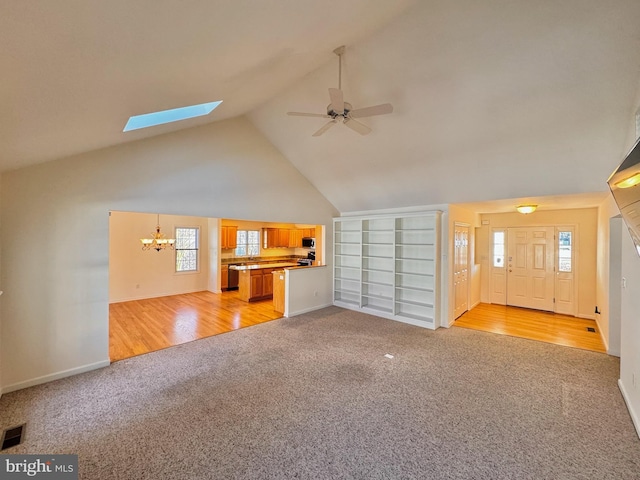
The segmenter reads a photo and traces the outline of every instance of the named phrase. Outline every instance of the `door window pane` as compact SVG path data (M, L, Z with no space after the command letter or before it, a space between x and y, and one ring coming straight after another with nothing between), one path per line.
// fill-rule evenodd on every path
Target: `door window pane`
M505 231L494 231L493 234L493 266L499 268L504 267L505 249Z
M559 232L558 239L558 259L559 263L558 268L559 272L572 272L572 232Z

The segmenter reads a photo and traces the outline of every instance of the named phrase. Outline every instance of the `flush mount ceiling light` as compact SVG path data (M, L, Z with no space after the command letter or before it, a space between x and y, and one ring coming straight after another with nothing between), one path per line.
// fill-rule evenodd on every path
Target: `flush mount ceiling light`
M130 117L122 132L124 132L164 124L201 116L207 115L222 103L222 100L213 102L156 112L134 116Z
M629 188L634 186L640 183L640 172L639 172L627 178L616 183L615 182L615 187L624 189L625 188Z
M526 205L520 205L516 207L516 209L519 213L524 214L529 214L533 212L537 209L538 205L528 204Z
M152 238L144 238L140 239L142 246L142 250L147 250L154 249L158 252L167 248L174 249L175 239L170 238L166 238L165 235L160 232L159 217L158 213L157 219L157 223L156 232L152 234Z

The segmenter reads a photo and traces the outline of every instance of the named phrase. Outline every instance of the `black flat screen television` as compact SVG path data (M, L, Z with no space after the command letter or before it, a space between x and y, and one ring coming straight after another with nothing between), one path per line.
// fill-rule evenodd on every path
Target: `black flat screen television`
M640 139L639 139L620 165L608 179L608 183L615 201L621 213L623 219L630 233L639 255L640 255Z

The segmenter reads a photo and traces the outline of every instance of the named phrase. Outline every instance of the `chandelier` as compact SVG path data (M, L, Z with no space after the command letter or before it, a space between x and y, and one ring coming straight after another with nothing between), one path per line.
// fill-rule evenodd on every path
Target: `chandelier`
M153 238L141 238L140 240L142 244L142 250L147 250L154 249L158 252L167 248L168 247L174 250L175 239L171 238L166 238L164 234L160 232L159 217L158 213L157 219L157 223L156 232L151 234Z

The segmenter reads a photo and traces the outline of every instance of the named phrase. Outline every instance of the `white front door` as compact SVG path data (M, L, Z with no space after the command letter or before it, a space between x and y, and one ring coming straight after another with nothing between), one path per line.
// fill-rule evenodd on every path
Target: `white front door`
M508 229L507 288L507 305L550 311L554 311L554 227L518 227Z
M457 318L468 310L468 299L469 291L468 273L469 267L468 263L469 257L469 226L455 223L454 230L454 318Z

